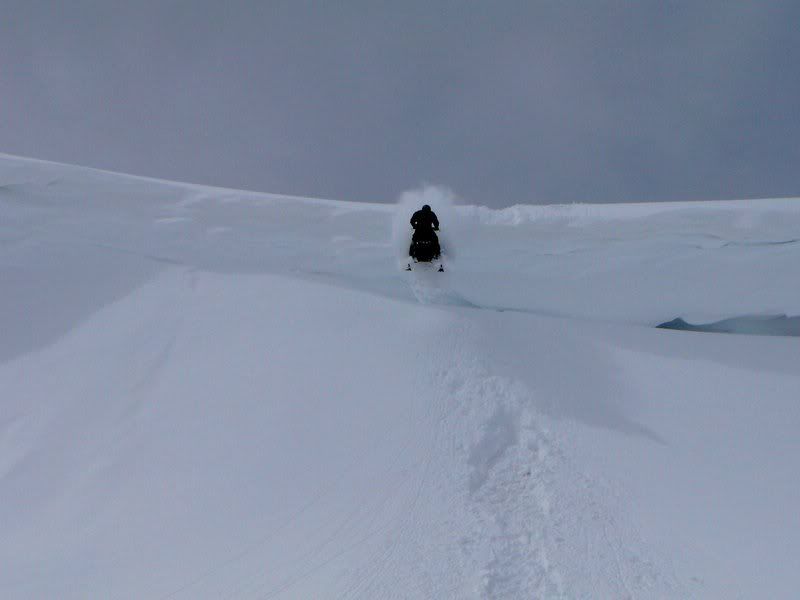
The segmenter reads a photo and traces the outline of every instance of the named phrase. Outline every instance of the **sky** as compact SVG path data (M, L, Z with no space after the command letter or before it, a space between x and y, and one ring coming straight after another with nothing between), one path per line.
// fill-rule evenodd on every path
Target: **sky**
M0 0L0 152L175 180L293 195L392 203L402 191L426 183L449 186L464 202L499 207L522 203L617 202L800 196L800 3L794 1L497 1L312 1L111 0Z

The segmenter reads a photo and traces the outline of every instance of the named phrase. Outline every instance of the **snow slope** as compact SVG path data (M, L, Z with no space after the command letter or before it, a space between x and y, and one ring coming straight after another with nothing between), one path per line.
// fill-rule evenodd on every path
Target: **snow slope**
M800 440L800 343L797 338L682 332L654 329L672 318L709 322L752 315L800 315L800 201L790 200L590 206L451 207L442 191L428 187L391 206L290 198L151 180L0 155L0 598L27 598L793 598L800 583ZM445 274L401 271L398 264L408 210L425 200L438 208L451 257Z

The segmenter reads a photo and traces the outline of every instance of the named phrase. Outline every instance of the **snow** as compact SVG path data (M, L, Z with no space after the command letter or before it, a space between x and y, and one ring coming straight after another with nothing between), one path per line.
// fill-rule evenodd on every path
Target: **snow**
M800 583L800 438L800 348L796 337L699 333L655 328L674 318L703 323L771 315L800 316L800 202L792 199L633 205L518 206L502 210L454 205L452 193L432 186L408 193L394 206L285 197L152 180L0 155L0 566L0 598L793 598ZM445 273L400 270L406 221L423 201L438 210L448 253Z

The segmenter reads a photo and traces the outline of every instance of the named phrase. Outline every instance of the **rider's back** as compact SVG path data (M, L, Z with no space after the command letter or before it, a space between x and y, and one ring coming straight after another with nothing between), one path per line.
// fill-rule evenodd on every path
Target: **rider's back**
M438 218L432 210L428 209L429 210L417 210L412 216L410 222L413 228L418 231L438 230L439 226Z

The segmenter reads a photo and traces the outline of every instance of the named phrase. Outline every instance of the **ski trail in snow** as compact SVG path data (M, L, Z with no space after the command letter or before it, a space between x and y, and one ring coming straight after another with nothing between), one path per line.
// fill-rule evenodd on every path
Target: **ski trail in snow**
M483 598L564 598L563 578L557 566L548 557L547 536L552 527L550 516L551 494L547 473L550 468L550 442L537 425L533 412L528 409L528 391L518 383L492 374L481 363L468 361L452 367L451 377L458 381L456 396L458 402L467 407L466 422L470 424L465 431L479 431L478 436L468 441L464 448L469 472L466 501L473 525L470 534L461 540L461 548L480 575L476 597Z
M414 266L414 270L409 273L409 285L414 296L421 305L443 305L475 308L479 307L448 287L448 272L438 272L436 266L418 263Z
M625 504L610 490L579 472L547 427L547 420L534 408L534 391L521 381L495 374L491 357L482 351L480 329L457 317L456 333L431 355L442 357L435 368L434 383L440 394L443 432L433 468L435 480L442 482L439 491L431 490L427 501L441 503L452 517L470 525L458 543L458 553L426 579L436 583L404 597L525 598L653 597L666 598L686 597L665 561L658 560L631 527L621 527L614 511ZM448 587L448 569L459 569L462 587ZM422 555L416 562L435 570L437 562L432 555ZM437 523L425 523L421 531L436 532ZM370 589L358 598L376 597L380 589Z

